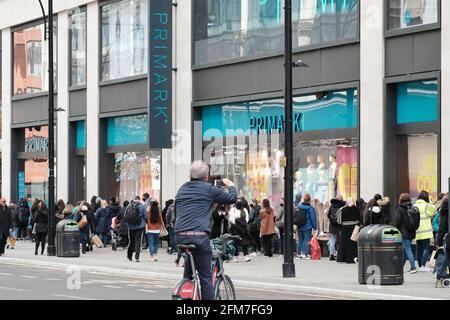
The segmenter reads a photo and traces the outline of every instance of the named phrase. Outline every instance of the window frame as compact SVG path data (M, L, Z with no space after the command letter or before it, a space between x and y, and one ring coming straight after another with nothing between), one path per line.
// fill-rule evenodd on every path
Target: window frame
M437 16L438 20L436 23L426 24L411 27L403 29L399 28L389 30L389 18L390 0L384 0L384 34L385 38L395 37L398 36L411 34L428 31L441 29L441 0L437 0L438 15Z
M86 57L85 72L86 80L84 84L81 84L73 85L72 82L72 33L70 27L68 29L68 64L69 68L68 77L69 90L72 89L82 89L87 87L87 63L88 59L87 48L87 34L85 39ZM77 7L70 10L69 11L67 16L68 20L68 25L70 26L71 19L72 15L79 13L84 13L86 16L86 33L87 31L87 6L85 5L83 6ZM77 12L73 12L77 10L80 10Z
M256 55L249 57L242 57L207 63L197 64L195 62L195 12L195 7L194 3L191 7L191 32L192 36L191 47L191 65L193 71L226 65L229 65L258 60L277 57L284 56L284 49L270 53ZM357 24L356 37L353 38L337 40L325 43L316 44L294 48L293 49L293 54L306 52L323 49L360 43L361 17L361 9L360 0L358 0L357 9ZM284 20L281 21L284 27ZM116 1L118 0L111 0Z
M10 45L11 63L10 82L11 84L10 89L10 93L11 101L21 100L35 97L44 96L48 96L48 89L37 93L29 93L17 95L14 95L14 61L15 63L14 54L14 33L25 29L34 27L45 23L43 17L35 20L25 23L11 27L10 31L11 33ZM58 86L56 85L58 77L57 75L58 53L58 36L58 15L54 13L53 18L53 22L55 27L54 44L54 49L55 53L54 58L54 72L55 84L54 93L56 96ZM48 24L48 16L46 21ZM43 42L46 43L47 40ZM44 30L45 33L45 27Z

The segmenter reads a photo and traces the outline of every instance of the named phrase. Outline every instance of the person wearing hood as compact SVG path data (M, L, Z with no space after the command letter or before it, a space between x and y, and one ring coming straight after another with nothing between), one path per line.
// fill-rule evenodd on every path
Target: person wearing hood
M340 209L344 207L347 204L343 200L342 196L338 195L335 199L330 200L330 206L328 211L327 216L330 222L329 231L330 229L330 239L327 244L329 253L329 261L336 261L336 252L337 238L340 231L340 227L337 220L337 215Z
M415 238L417 246L417 254L416 254L419 266L419 271L424 272L428 272L432 270L426 267L429 256L431 239L433 238L433 231L432 227L431 220L435 212L435 206L429 202L429 193L426 191L421 191L418 196L415 206L419 208L420 214L420 224L418 229L416 232L416 236Z
M378 203L378 200L375 198L369 201L365 209L364 214L364 226L375 225L373 224L378 224L382 225L385 224L384 215L381 207Z
M341 236L339 249L338 253L337 262L355 263L355 259L358 255L357 248L357 242L350 240L355 227L360 224L360 212L351 198L349 198L346 203L345 207L343 207L340 214L338 214L338 223L341 227Z
M18 239L22 240L26 237L26 233L29 222L30 214L30 209L28 203L26 199L22 199L19 204L18 212L19 216L19 220Z
M399 198L399 203L396 212L396 226L400 231L402 236L403 248L403 267L408 259L409 260L410 266L409 274L417 273L417 269L415 265L415 259L412 251L412 247L411 242L415 239L416 235L416 230L412 229L408 212L412 206L410 195L407 193L402 193Z
M36 239L35 246L35 255L38 255L39 246L41 246L41 255L43 255L45 248L47 232L48 220L48 212L47 208L42 200L37 201L37 207L35 211L35 215L33 217L34 222L35 226Z
M390 197L383 197L379 194L374 195L374 201L375 199L377 206L380 208L382 220L382 223L379 224L390 224L391 220Z
M315 209L311 205L311 197L308 193L303 196L303 202L298 205L298 209L304 209L307 213L307 222L303 225L298 225L298 237L297 252L301 255L296 258L306 258L307 260L311 259L311 250L309 242L311 241L313 233L317 230L316 221L316 213Z

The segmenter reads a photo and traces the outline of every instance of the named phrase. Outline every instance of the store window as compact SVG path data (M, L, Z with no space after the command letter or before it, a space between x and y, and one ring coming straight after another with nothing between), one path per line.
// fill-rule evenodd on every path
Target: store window
M86 33L87 23L87 15L85 10L81 10L77 9L74 13L70 15L69 20L70 53L71 60L70 61L71 65L70 66L71 70L70 81L70 86L85 85L86 83L86 43L87 37Z
M195 64L197 65L220 62L236 58L249 58L263 55L280 53L284 47L284 0L195 0L194 4L195 20ZM293 47L297 48L314 45L324 45L343 40L358 39L358 0L324 0L320 1L302 0L293 0Z
M206 107L202 108L203 155L205 160L211 164L211 174L215 176L226 177L234 181L241 195L249 199L255 198L259 200L266 198L277 204L284 193L284 171L280 166L280 160L284 153L284 107L283 100L273 100L233 103L226 105ZM294 149L294 194L297 198L306 193L310 193L315 201L325 204L337 195L341 195L345 198L351 197L356 200L358 193L358 183L357 90L351 89L340 91L333 91L312 95L295 97L293 111Z
M136 152L114 153L114 159L115 169L114 173L115 179L115 192L113 193L119 201L132 200L137 195L142 196L146 191L152 197L160 201L161 191L161 152L157 151L149 151L147 152Z
M439 22L439 12L440 0L389 0L388 5L389 3L388 29L390 30L407 29L419 26L435 24Z
M13 77L14 87L13 95L16 96L27 94L36 93L48 90L48 43L44 39L45 33L43 24L37 25L13 32ZM54 70L56 70L57 61L56 60L57 41L56 32L56 21L54 24ZM55 78L56 80L56 71Z
M429 134L427 135L412 135L408 136L408 172L409 192L413 200L417 200L418 195L420 191L424 190L429 192L431 201L433 202L437 201L438 189L438 181L437 177L438 173L438 166L437 149L438 151L437 135L433 134Z
M19 199L25 198L40 199L46 202L48 201L48 158L42 154L48 152L48 128L47 126L24 129L25 133L24 149L24 153L29 155L27 158L19 161L19 166L18 180ZM36 154L40 154L38 158Z
M76 148L78 149L82 149L86 148L86 121L77 121L76 124Z
M147 73L147 31L148 21L147 0L122 0L105 5L101 7L101 40L102 46L101 50L102 54L101 67L101 81L109 80L131 76L143 74Z

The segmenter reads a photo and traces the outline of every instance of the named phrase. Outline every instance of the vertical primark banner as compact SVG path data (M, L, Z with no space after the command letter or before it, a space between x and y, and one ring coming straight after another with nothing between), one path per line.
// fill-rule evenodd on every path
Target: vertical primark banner
M148 95L149 99L148 103L149 111L149 148L163 149L172 147L171 139L172 135L172 0L149 0L149 30L148 34L149 40L148 55L149 59L148 64L149 71L148 78Z

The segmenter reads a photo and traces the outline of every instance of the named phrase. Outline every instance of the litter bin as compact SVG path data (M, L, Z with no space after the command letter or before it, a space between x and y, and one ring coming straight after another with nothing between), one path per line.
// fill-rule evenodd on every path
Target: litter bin
M80 257L80 233L78 224L74 221L70 220L62 220L57 224L56 229L56 241L57 257Z
M404 280L403 271L403 249L401 233L397 228L386 225L371 225L361 230L358 241L358 276L360 284L391 285L398 285L403 284Z

